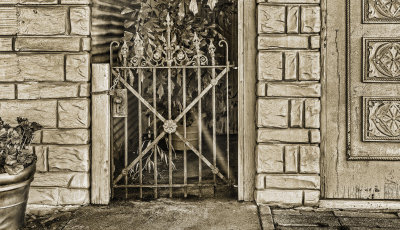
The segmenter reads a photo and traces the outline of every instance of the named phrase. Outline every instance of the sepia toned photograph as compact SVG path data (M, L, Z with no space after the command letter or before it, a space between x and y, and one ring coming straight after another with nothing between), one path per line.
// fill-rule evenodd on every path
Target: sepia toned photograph
M188 229L201 230L340 229L400 229L400 0L48 0L0 0L0 230L145 230Z

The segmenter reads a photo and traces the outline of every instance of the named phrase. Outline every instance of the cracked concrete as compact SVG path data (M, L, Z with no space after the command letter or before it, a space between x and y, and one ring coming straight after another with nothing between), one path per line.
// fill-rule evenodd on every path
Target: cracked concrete
M237 229L251 230L256 229L266 230L277 229L400 229L400 223L399 210L346 210L303 207L292 209L284 209L262 205L258 206L254 203L248 202L239 202L227 199L198 199L178 200L160 199L153 201L117 201L107 206L86 206L73 211L61 211L42 216L28 214L26 219L27 225L23 230L34 229L75 230L89 230L108 229L112 230L139 229Z

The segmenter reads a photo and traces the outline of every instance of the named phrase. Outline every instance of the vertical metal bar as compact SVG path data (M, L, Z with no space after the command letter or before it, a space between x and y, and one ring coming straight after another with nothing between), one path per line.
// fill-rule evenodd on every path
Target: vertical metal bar
M227 144L226 148L227 152L227 178L229 182L230 176L230 134L230 118L229 113L230 113L229 94L229 71L227 71L226 74L226 99L227 103L226 126L226 133ZM227 55L226 59L226 68L230 68L229 65L229 61L228 57ZM228 47L227 45L227 51L228 50ZM228 56L228 51L227 52L226 56L227 54Z
M202 183L202 162L201 158L202 154L202 117L201 104L202 100L200 99L198 102L198 132L199 138L198 136L199 144L199 154L200 152L199 161L199 185L201 185ZM198 55L197 60L198 69L197 67L198 88L198 94L200 95L202 86L201 81L201 77L200 58ZM202 196L201 186L199 186L199 197L203 197Z
M128 165L128 119L127 115L124 119L124 163L125 169ZM124 43L121 50L122 55L123 59L123 66L126 67L127 67L127 53L129 48L128 47L126 43ZM128 76L126 68L123 72L123 77L126 81L128 80ZM129 188L125 187L125 197L127 200L128 196L128 189ZM128 183L128 174L126 174L125 177L125 185L129 184Z
M157 145L156 145L153 150L154 158L154 183L156 186L154 189L154 197L157 198L158 196L158 190L157 186L158 182L158 169L157 165L158 161L157 151ZM157 69L153 68L153 106L156 111L157 111L156 86L156 70ZM153 113L153 141L154 141L157 135L157 117L155 113Z
M187 195L187 148L185 143L184 146L184 186L185 184L184 191L184 196L186 199ZM183 91L183 109L186 109L186 68L183 68L183 77L182 81ZM186 140L187 136L186 124L187 126L186 113L183 118L184 137Z
M166 19L167 23L167 56L168 76L168 120L171 120L172 118L171 103L172 105L172 86L171 77L172 73L171 69L172 61L172 57L171 36L171 29L172 23L170 20L169 14L168 14ZM172 146L172 135L170 132L168 136L169 156L169 197L172 198Z
M139 99L138 100L138 111L139 131L139 155L137 156L140 156L142 152L142 144L143 146L142 139L143 134L142 129L142 105ZM139 165L139 177L140 189L139 187L140 193L140 199L144 198L143 197L143 190L142 186L143 180L142 169L143 167L142 162L142 158L140 158ZM142 70L137 70L139 71L138 88L138 92L140 96L142 93L142 85L141 85L143 77L143 73Z
M212 117L213 129L212 131L213 139L213 164L215 168L217 163L216 152L216 107L216 85L213 84L212 93ZM214 66L215 66L215 57L214 52L211 48L210 50L211 56L211 65ZM216 74L216 72L215 67L212 67L212 79L215 80ZM217 175L213 174L214 186L214 191L216 188L217 183L216 180L216 176ZM215 191L214 194L215 196Z

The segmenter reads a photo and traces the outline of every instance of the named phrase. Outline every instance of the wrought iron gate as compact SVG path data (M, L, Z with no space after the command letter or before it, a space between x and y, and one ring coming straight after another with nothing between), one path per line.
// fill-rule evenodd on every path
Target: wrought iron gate
M128 188L135 188L139 189L140 198L143 198L143 188L153 189L155 199L159 196L158 189L163 188L169 189L168 194L172 197L174 188L183 188L185 198L188 194L187 189L191 187L198 187L200 197L202 187L215 187L219 185L225 185L232 186L234 181L230 172L230 132L229 118L230 114L229 107L229 72L235 68L230 62L228 58L229 49L228 44L225 40L218 41L219 49L224 49L223 63L219 65L216 56L217 47L211 39L208 43L208 51L204 52L200 50L200 43L204 42L195 33L192 40L193 55L188 55L187 51L175 43L176 38L172 37L171 30L173 23L168 15L166 19L166 36L161 38L165 44L154 48L151 52L146 52L141 37L137 34L133 41L111 42L110 47L110 62L112 77L112 85L110 92L113 101L112 110L114 118L120 118L123 123L123 166L121 170L117 170L112 178L113 194L115 188L125 188L125 196L128 197ZM217 164L216 103L216 93L222 82L226 95L224 102L226 106L226 150L224 154L227 160L226 165ZM212 160L207 159L204 155L202 135L204 131L202 104L205 95L211 93L212 101ZM129 135L128 126L129 118L128 106L129 100L137 100L137 106L138 138L137 151L132 151L129 146ZM176 154L172 142L173 136L178 138L184 143L183 156L183 183L177 183L173 181L174 164L172 158ZM162 70L166 75L168 84L167 89L168 101L166 111L162 112L158 107L157 96L157 81L162 75ZM178 76L179 71L181 79L176 81L182 86L182 106L178 115L173 118L173 110L180 110L172 104L172 98L173 94L172 79ZM187 115L196 110L198 137L198 147L189 140L187 132ZM188 183L188 156L192 153L198 156L198 183ZM187 80L189 72L194 73L197 78L197 96L191 101L187 102L187 95L194 92L187 92ZM152 99L144 96L142 85L146 77L145 73L151 73L152 87ZM159 162L164 160L168 165L168 183L159 183ZM213 174L212 182L202 180L202 174L203 164L210 168ZM153 169L153 177L151 183L144 183L143 168ZM165 156L159 154L161 141L165 140L167 148ZM203 72L208 70L211 74L210 82L204 83L202 77ZM134 184L129 178L134 170L138 180ZM143 122L145 115L147 119L147 134ZM182 124L183 129L177 130L178 124ZM118 47L118 56L113 54ZM224 166L227 170L222 171L220 166ZM119 64L113 64L117 57ZM115 147L112 154L116 154ZM146 163L142 161L147 157ZM225 77L225 82L221 81Z

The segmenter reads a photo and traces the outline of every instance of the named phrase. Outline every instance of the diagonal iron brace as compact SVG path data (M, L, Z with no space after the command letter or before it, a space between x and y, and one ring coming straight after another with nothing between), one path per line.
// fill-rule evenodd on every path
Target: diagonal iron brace
M228 183L227 179L221 174L218 168L213 165L201 154L200 153L192 144L177 131L176 130L175 135L176 135L195 153L210 169L211 167L212 172L217 175L223 180Z

